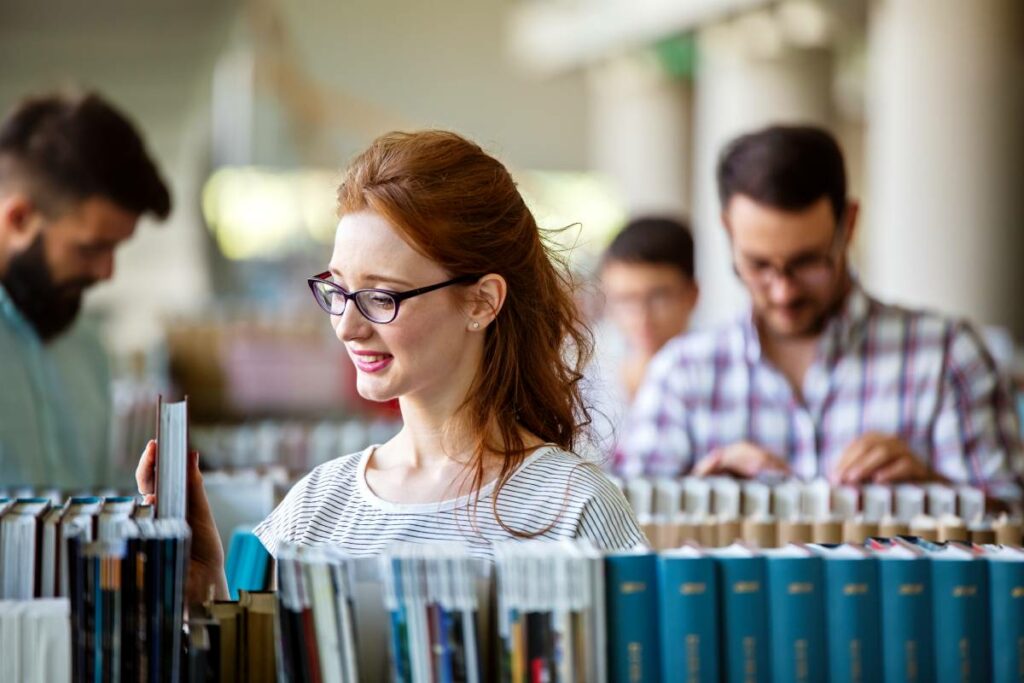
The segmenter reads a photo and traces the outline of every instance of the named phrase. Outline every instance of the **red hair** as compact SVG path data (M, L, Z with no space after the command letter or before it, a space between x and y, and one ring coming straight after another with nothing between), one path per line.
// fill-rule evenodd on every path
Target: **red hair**
M483 481L487 453L503 455L492 506L497 515L497 496L530 451L523 438L523 429L569 452L577 446L589 418L580 390L583 367L592 353L592 337L574 303L569 269L545 246L540 231L506 167L475 144L454 133L434 130L411 133L394 132L379 137L351 163L337 193L340 214L368 209L378 213L404 234L412 247L444 268L453 276L486 273L500 274L507 282L506 301L485 334L483 362L451 426L474 437L474 455L468 467L473 492L478 493ZM507 527L499 518L501 526L514 535L534 535Z

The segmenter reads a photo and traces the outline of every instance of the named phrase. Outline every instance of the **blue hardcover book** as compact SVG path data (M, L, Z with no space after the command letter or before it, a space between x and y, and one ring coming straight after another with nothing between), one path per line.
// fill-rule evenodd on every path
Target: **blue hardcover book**
M991 625L992 679L994 683L1020 682L1024 677L1024 550L1005 546L985 546L985 557L987 561L991 615Z
M954 543L932 549L925 546L931 567L934 623L935 680L939 683L971 683L991 680L989 624L989 597L987 563L978 560L972 547Z
M922 550L910 544L897 541L889 544L873 544L869 546L878 561L879 591L881 607L882 657L883 678L888 683L925 683L934 680L933 655L931 567Z
M827 665L825 651L824 575L823 561L804 546L790 544L784 548L764 551L766 557L767 589L770 620L770 657L773 680L780 681L810 683L827 679Z
M714 561L696 548L687 546L679 549L663 552L658 559L661 672L662 681L684 681L688 683L717 683L719 679L719 632L717 584Z
M722 620L720 646L724 676L722 680L731 683L751 683L771 680L768 631L768 610L765 559L740 543L710 552L715 559L719 590L720 616Z
M866 683L882 680L882 657L880 631L880 608L877 563L864 549L851 545L827 546L814 544L811 549L824 559L825 599L829 680L833 683Z
M632 683L659 681L657 562L657 555L645 548L637 550L610 554L605 559L609 673L611 680Z

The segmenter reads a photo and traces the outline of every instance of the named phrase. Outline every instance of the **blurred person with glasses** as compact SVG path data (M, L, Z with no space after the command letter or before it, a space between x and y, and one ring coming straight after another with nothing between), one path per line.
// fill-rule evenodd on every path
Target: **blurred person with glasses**
M1020 500L1021 444L1011 396L978 332L969 323L882 303L864 291L848 263L848 250L855 233L858 204L848 198L843 155L833 136L821 129L803 126L776 126L739 137L727 146L716 169L723 221L730 241L734 268L749 293L752 309L732 324L671 341L653 361L640 390L615 465L623 474L730 474L752 478L768 472L791 473L806 479L824 475L837 484L940 481L973 484L997 499Z
M588 418L579 385L591 346L590 334L575 306L568 273L545 248L539 227L505 166L474 143L444 130L382 135L351 163L338 192L340 218L328 269L309 279L309 286L356 369L358 393L369 401L399 401L404 426L393 439L356 453L342 454L305 475L254 532L274 556L283 541L304 545L330 544L353 556L377 555L396 541L462 541L473 556L492 558L492 541L519 538L588 538L599 548L622 550L645 540L622 492L597 468L573 453ZM218 595L226 595L223 556L194 454L189 463L189 522L193 530L189 595L203 597L212 584ZM152 494L155 443L149 444L136 471L140 492Z
M24 487L88 490L122 483L111 462L112 401L107 355L92 325L78 316L85 291L113 276L116 249L132 236L143 213L166 219L171 207L169 191L137 130L125 115L94 93L31 96L15 105L0 122L0 403L0 489Z
M676 219L659 217L641 217L632 220L616 235L601 259L599 276L604 305L603 319L597 327L595 361L588 371L588 393L593 404L592 418L599 456L606 457L611 454L623 420L641 382L651 358L672 338L685 332L698 297L698 289L694 276L694 242L688 225Z

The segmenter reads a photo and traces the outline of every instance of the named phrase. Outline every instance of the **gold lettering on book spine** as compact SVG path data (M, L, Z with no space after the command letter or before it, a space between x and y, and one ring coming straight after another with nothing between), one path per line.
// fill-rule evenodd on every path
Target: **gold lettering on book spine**
M1019 586L1013 588L1011 592L1011 597L1015 599L1024 598L1024 586Z
M843 589L844 595L861 595L869 593L869 589L867 584L860 583L858 584L846 584Z
M917 681L919 677L918 652L917 643L915 640L909 640L905 642L906 676L906 681Z
M620 589L621 594L632 594L642 592L646 590L646 582L622 582Z
M973 597L977 595L977 586L973 585L966 585L962 586L955 586L952 593L953 597Z
M679 591L682 595L691 595L704 594L706 591L706 584L702 582L695 583L684 583L680 584Z
M756 683L758 675L756 657L756 639L751 636L743 637L744 667L744 679L745 683Z
M899 588L899 595L918 595L924 593L924 588L923 584L901 584Z
M700 680L701 664L699 653L700 641L700 637L695 634L690 634L686 636L685 642L687 653L687 679L688 683L696 683Z
M794 643L794 652L796 665L795 669L796 681L809 681L808 642L806 639L797 639Z
M743 594L748 593L754 593L760 591L760 584L756 581L742 581L734 583L733 589L735 593Z
M642 653L642 647L640 643L636 642L631 642L628 646L629 668L629 679L631 683L638 683L643 680Z
M812 593L814 588L813 583L807 582L795 582L788 585L788 594L803 594Z
M850 641L850 675L852 681L862 681L863 670L861 658L861 644L858 638Z

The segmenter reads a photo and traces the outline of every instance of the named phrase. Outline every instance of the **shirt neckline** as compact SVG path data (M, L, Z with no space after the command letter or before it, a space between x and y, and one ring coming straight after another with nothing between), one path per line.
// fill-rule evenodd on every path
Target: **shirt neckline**
M420 503L400 503L383 499L373 492L366 480L366 471L369 460L380 444L374 444L365 449L360 456L357 466L356 477L359 492L365 502L382 511L394 513L434 513L454 510L467 506L477 497L471 492L456 498ZM511 477L509 481L513 479L524 469L546 454L559 448L553 444L543 444L524 460ZM496 480L491 480L479 490L478 500L482 500L491 495L496 485Z

